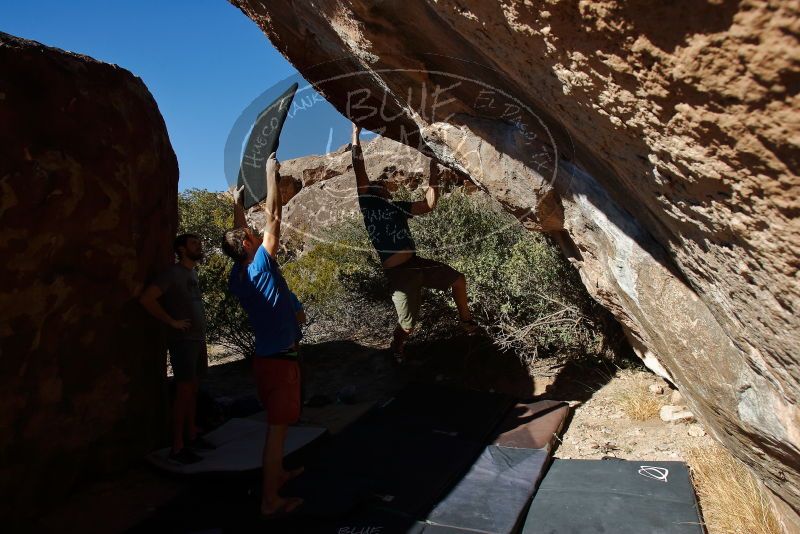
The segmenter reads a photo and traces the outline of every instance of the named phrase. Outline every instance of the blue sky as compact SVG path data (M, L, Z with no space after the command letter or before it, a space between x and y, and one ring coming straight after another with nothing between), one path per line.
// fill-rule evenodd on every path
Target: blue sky
M227 188L223 165L225 144L234 125L246 109L251 108L252 122L269 94L281 92L294 81L301 82L298 97L309 101L313 91L302 89L305 84L296 71L275 49L257 25L225 0L41 0L34 2L20 0L4 3L0 25L1 31L119 65L141 78L154 96L167 125L171 142L180 163L180 190L192 187L220 190ZM323 153L328 145L334 148L347 142L348 124L328 103L317 98L313 107L296 114L288 120L282 136L278 157L284 159L315 153ZM233 172L228 161L228 176ZM329 127L334 127L333 140Z

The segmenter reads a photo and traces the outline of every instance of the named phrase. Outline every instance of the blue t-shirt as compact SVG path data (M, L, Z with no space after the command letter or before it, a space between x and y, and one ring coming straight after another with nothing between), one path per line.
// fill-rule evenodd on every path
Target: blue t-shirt
M263 246L259 246L257 253L243 273L241 263L236 263L231 271L229 279L229 289L238 299L246 312L255 335L255 348L257 356L269 356L291 348L295 342L301 338L302 334L296 320L291 293L277 263L267 252Z

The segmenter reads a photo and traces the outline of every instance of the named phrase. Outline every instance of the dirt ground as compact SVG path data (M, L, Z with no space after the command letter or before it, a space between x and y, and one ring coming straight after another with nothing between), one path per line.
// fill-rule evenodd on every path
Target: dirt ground
M624 393L631 391L644 391L661 404L670 405L671 390L665 381L646 370L618 369L600 389L593 390L590 397L584 401L564 398L571 403L573 410L572 416L554 455L560 458L595 459L606 457L659 461L678 460L686 461L688 450L695 447L705 447L713 445L713 441L698 422L663 422L657 414L644 420L633 420L624 409ZM649 386L664 393L651 392Z

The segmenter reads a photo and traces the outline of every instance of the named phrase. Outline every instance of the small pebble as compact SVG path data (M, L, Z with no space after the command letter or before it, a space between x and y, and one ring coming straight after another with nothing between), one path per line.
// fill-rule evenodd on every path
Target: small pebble
M693 424L688 427L688 435L694 437L702 437L706 435L706 433L702 426L698 424Z

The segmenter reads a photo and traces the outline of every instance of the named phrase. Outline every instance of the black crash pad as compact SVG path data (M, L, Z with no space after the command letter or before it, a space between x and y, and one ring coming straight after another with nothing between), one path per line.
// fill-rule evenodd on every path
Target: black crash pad
M388 401L377 407L362 420L364 425L377 424L394 426L412 432L432 431L444 435L448 435L478 441L483 444L489 437L512 405L512 399L504 394L459 389L443 386L423 384L412 384Z
M290 490L299 495L305 495L305 488L313 484L315 478L340 480L339 486L345 487L351 477L372 481L370 501L400 512L411 514L423 514L427 512L440 494L457 481L481 452L482 444L453 436L430 432L410 433L396 427L371 424L352 428L331 440L331 444L313 460L306 464L306 474L296 479Z
M563 460L555 459L535 495L522 534L593 534L598 533L633 534L703 534L696 498L686 465L680 462L605 460Z
M301 496L306 500L303 508L291 516L264 524L257 521L259 488L219 488L208 486L194 490L179 498L137 528L136 532L175 531L254 532L258 531L315 533L454 534L469 532L456 527L432 524L424 521L435 506L445 501L450 489L460 483L483 450L510 406L511 399L502 395L430 386L415 385L407 389L316 447L307 449L303 462L306 472L287 484L283 491L287 495Z
M412 385L333 438L328 445L306 464L306 473L293 481L287 491L308 498L309 511L317 516L340 517L361 505L379 506L392 511L417 517L425 517L442 494L462 477L485 447L484 443L512 403L509 397L496 394L423 385ZM313 488L349 487L352 478L358 480L359 492L346 491L336 497L335 502L318 502L325 494Z

